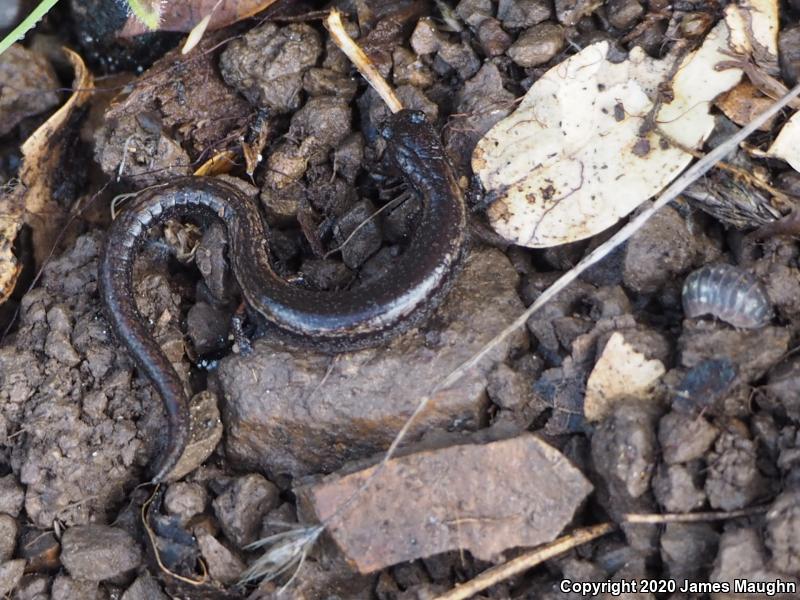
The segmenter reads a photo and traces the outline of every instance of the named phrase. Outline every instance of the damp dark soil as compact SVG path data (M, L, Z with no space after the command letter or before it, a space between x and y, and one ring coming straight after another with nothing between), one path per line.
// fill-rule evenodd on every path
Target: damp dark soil
M415 556L413 546L383 547L382 524L366 530L356 507L350 525L380 550L350 561L327 535L314 545L294 578L292 569L270 582L237 583L262 554L252 543L316 520L309 506L337 477L375 463L423 396L512 322L546 287L610 235L544 250L513 247L491 233L469 164L473 147L545 71L592 42L606 39L620 59L634 45L661 57L679 42L696 43L722 15L719 3L643 0L279 1L264 12L204 36L192 53L181 55L182 35L163 31L125 40L117 35L127 17L120 1L74 0L61 3L30 36L0 57L0 183L7 194L21 171L22 143L69 98L72 70L58 49L63 43L79 52L96 78L93 97L61 135L72 140L51 184L68 219L50 248L34 249L24 228L13 249L24 268L0 315L0 597L18 599L272 598L288 580L284 598L431 599L520 552L490 537L450 550L363 574L357 567L385 556ZM441 392L410 429L404 451L420 481L446 476L458 506L469 506L479 494L451 475L461 468L490 470L479 452L429 470L432 448L536 437L569 463L549 511L553 530L614 521L616 532L486 589L478 598L582 598L561 583L655 579L700 582L800 580L800 246L792 236L755 237L752 232L764 220L721 222L686 197L661 210L635 236L555 298L459 381ZM382 160L385 143L378 133L389 110L332 42L319 16L334 5L345 12L347 27L407 107L423 111L439 133L472 206L470 256L451 294L428 323L382 347L336 356L298 350L232 325L242 302L229 268L225 232L218 225L172 222L146 241L134 271L136 302L161 347L191 393L195 436L174 480L159 488L141 487L167 433L161 401L103 319L96 273L112 208L124 211L127 194L198 172L226 178L262 208L276 271L296 284L317 290L355 289L391 271L420 218L421 204ZM710 317L686 318L680 296L687 275L715 262L743 268L763 287L773 318L763 327L742 329ZM660 361L665 373L646 397L633 393L592 420L583 417L588 379L611 337L618 334L646 360ZM800 3L783 0L779 76L791 86L800 68ZM543 468L514 444L492 446L492 464L514 464L525 483ZM762 160L759 175L797 198L800 176L783 163ZM725 510L727 518L636 524L624 521L629 513L700 513ZM0 8L0 35L19 22L33 3L5 0ZM425 485L393 491L385 507L424 506ZM507 512L502 488L479 517L490 521ZM665 591L624 597L687 600L705 595ZM519 539L540 541L542 533L519 527ZM718 114L719 132L737 128ZM423 537L428 515L418 514Z

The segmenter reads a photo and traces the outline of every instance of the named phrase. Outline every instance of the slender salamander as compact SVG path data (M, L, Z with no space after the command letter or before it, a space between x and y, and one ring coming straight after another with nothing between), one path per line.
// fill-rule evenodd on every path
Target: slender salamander
M291 343L331 354L380 345L389 339L422 323L444 299L465 256L467 221L465 203L439 139L421 112L405 110L389 117L380 134L387 140L387 155L409 187L423 199L423 214L406 250L383 276L355 289L336 291L317 291L291 285L276 274L271 265L266 232L256 205L230 184L210 178L187 177L144 193L112 223L99 267L99 286L107 320L140 369L161 395L168 421L168 434L163 451L153 467L153 482L164 481L181 457L189 438L189 408L182 382L153 337L134 303L133 266L137 251L150 229L173 217L216 219L227 229L230 264L246 303L263 317L270 329Z

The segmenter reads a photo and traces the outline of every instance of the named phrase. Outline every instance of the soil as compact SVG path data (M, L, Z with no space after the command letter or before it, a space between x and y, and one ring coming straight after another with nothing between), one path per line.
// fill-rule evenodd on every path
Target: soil
M158 32L130 39L116 37L126 14L108 0L62 2L25 41L0 57L0 185L9 186L20 172L22 142L67 99L72 73L56 49L62 43L78 50L97 79L94 97L60 135L73 141L69 165L83 165L81 178L53 173L53 191L72 216L44 263L35 265L24 228L14 249L25 268L0 317L0 597L18 599L273 598L286 582L285 598L429 599L520 553L488 525L458 551L459 538L439 538L434 555L421 553L430 515L419 514L417 537L371 554L370 546L392 527L365 509L344 526L357 545L323 534L295 576L292 568L272 582L237 583L262 554L252 543L316 521L312 499L350 493L361 469L373 467L423 395L505 328L556 279L611 234L542 251L509 246L488 230L469 164L474 146L544 71L593 41L609 40L620 59L636 44L661 57L682 37L695 44L720 16L718 5L630 0L542 2L538 0L388 1L278 2L259 15L206 34L197 49L182 56L179 33ZM482 516L489 521L506 514L510 483L479 493L459 480L459 468L490 472L479 438L513 440L492 447L492 467L512 461L526 494L536 494L536 463L518 448L534 440L571 464L580 498L553 498L545 538L514 529L508 538L539 541L559 535L554 529L614 521L616 532L486 589L478 598L581 598L558 589L561 581L656 579L698 582L800 580L800 298L800 245L789 235L758 239L750 234L766 217L737 214L738 229L681 198L662 210L622 246L550 302L457 383L442 391L409 431L403 461L387 467L397 477L380 498L394 511L434 505L429 486L404 486L402 477L447 481L461 508L480 495ZM137 306L193 396L195 434L176 480L157 490L141 486L166 429L160 400L101 316L96 268L115 197L207 168L211 157L229 157L222 174L262 207L277 272L296 283L320 290L356 288L391 269L419 218L420 204L381 161L385 141L377 134L388 109L331 41L316 11L336 5L348 14L347 25L406 106L424 111L434 124L472 204L470 256L453 292L429 322L383 347L335 356L297 350L231 326L242 302L229 269L224 230L173 222L144 245L134 273ZM690 272L719 261L750 271L763 284L775 314L768 327L741 330L711 318L685 319L681 302L681 285ZM582 416L587 379L610 337L616 333L647 360L659 360L666 372L647 397L626 397L595 422ZM792 86L800 68L800 3L781 2L781 77ZM728 518L646 525L623 522L626 514L751 510ZM761 159L762 176L796 195L800 177L783 163ZM19 22L31 3L15 0L0 9L0 35ZM675 592L627 597L684 600L708 596ZM396 556L404 562L386 567L381 558ZM720 132L737 128L720 116Z

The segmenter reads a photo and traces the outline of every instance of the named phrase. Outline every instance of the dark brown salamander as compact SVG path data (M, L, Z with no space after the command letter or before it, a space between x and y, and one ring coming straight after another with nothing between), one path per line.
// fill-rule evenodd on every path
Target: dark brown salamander
M150 229L172 217L217 218L227 229L231 267L247 303L263 316L270 328L292 343L332 353L380 345L392 337L420 324L442 302L464 258L467 226L465 202L439 140L421 112L402 111L390 117L381 134L387 141L387 153L407 183L422 198L424 207L420 222L405 252L384 276L354 290L317 292L289 284L272 270L265 231L257 206L229 184L210 178L184 178L144 193L131 208L124 211L111 226L99 270L99 283L107 319L142 371L160 393L168 418L168 438L154 470L153 482L163 481L181 457L189 438L189 410L182 383L137 310L134 299L132 269L137 250Z

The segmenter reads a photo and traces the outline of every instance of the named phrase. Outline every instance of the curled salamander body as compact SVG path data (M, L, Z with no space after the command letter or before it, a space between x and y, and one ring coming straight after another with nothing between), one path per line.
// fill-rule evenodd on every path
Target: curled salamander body
M399 170L406 184L422 198L424 208L419 223L405 252L384 276L355 289L336 291L313 291L289 284L275 273L271 265L265 228L255 204L230 185L214 179L184 178L145 193L111 225L99 270L99 284L106 317L140 369L160 393L168 419L168 436L164 451L154 467L153 482L163 481L180 459L189 438L189 405L180 379L154 339L135 305L132 272L137 251L148 231L172 217L216 219L226 226L231 266L247 305L262 315L270 329L289 342L326 352L344 352L377 345L421 323L441 303L463 261L466 237L466 211L463 197L437 135L418 111L402 111L390 117L381 133L387 142L388 157Z

